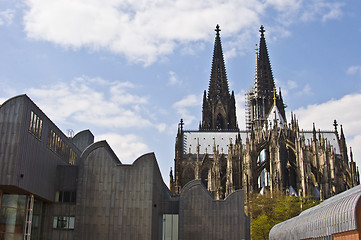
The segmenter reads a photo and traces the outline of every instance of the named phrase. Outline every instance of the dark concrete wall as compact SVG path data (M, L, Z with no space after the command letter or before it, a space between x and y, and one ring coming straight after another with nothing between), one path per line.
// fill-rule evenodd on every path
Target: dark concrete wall
M200 180L193 180L184 187L180 195L179 220L179 240L206 240L210 239L215 240L228 239L226 240L236 239L249 239L249 222L244 212L244 195L243 190L239 190L231 194L224 200L214 200L210 194L202 184Z
M0 167L0 185L8 186L12 186L16 185L18 177L20 177L16 172L17 159L19 155L19 149L21 138L20 134L23 115L24 102L16 98L12 98L5 102L0 108Z
M82 153L88 146L90 146L93 142L94 144L94 136L91 132L90 130L83 130L75 135L72 139L73 142Z
M146 154L139 158L131 165L122 165L106 142L102 141L94 144L87 148L82 155L79 165L79 169L75 232L75 239L85 239L89 240L96 239L152 239L157 240L159 235L159 231L162 208L162 199L170 198L170 194L162 179L154 154Z
M75 146L59 129L26 95L21 95L10 99L3 104L0 109L0 183L1 189L5 192L10 192L20 194L32 193L37 197L50 201L54 201L55 193L55 178L58 165L70 165L64 159L47 146L48 132L52 129L79 156L81 152ZM34 136L29 130L31 110L43 121L42 133L40 139Z
M56 191L75 191L78 189L77 188L78 166L72 165L59 165L58 167L57 165L56 183L55 185Z
M77 205L68 203L64 204L58 203L45 203L43 206L42 230L41 235L41 239L48 240L46 239L53 240L71 240L75 239L74 236L74 230L54 229L53 226L53 220L55 216L76 216L76 206Z

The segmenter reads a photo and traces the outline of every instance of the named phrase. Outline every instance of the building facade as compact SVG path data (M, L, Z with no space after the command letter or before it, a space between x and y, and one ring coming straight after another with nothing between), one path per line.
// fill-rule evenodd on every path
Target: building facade
M173 196L169 189L164 183L154 153L149 153L140 157L132 164L122 164L106 141L94 142L94 135L87 129L73 136L67 136L24 94L5 101L0 107L0 240L34 240L38 239L51 240L59 240L140 239L164 240L191 239L208 239L209 235L201 234L189 224L189 218L201 225L203 230L229 239L249 239L249 219L244 213L244 191L236 191L224 200L215 200L204 186L196 180L189 182L177 196ZM207 212L207 219L202 213ZM231 234L229 228L233 229Z
M170 186L173 193L177 194L191 179L200 179L205 186L216 199L222 199L238 189L244 189L247 197L249 193L261 193L265 191L282 191L299 196L307 196L312 195L316 198L323 200L359 184L359 173L350 148L350 159L342 126L339 133L338 123L334 120L334 130L326 131L316 130L315 125L311 131L300 130L296 116L291 113L291 121L287 122L284 104L281 91L276 91L264 33L264 26L260 28L261 37L256 57L256 64L254 86L247 94L246 123L246 130L239 130L236 118L234 92L229 93L228 83L222 49L219 26L217 25L212 65L211 76L209 83L208 94L204 91L202 111L202 120L198 130L185 130L183 119L179 124L175 147L174 172L170 171Z

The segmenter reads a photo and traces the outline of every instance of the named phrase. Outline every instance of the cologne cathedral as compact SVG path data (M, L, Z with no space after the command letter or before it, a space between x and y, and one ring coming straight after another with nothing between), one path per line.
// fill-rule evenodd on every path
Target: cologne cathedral
M170 171L170 187L173 194L178 194L187 183L194 179L200 179L215 199L224 199L231 193L239 189L244 189L246 198L250 193L258 193L280 191L297 196L313 196L317 199L323 200L359 184L359 172L354 161L351 148L349 157L342 125L339 127L334 119L334 129L329 131L316 130L315 125L311 131L300 130L296 116L291 112L289 123L286 118L285 105L280 91L276 90L264 34L264 27L260 26L260 43L257 51L254 84L253 88L246 94L247 101L245 130L240 130L237 123L236 114L235 93L229 89L220 36L220 29L217 24L211 72L208 90L203 92L202 119L197 130L185 130L183 119L179 122L175 148L174 171Z

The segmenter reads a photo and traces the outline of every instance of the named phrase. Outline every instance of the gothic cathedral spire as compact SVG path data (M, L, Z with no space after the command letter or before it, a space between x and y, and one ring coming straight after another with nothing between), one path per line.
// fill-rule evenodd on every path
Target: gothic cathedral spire
M262 127L270 113L273 108L274 103L275 104L283 119L286 119L283 100L281 96L281 91L275 95L275 85L272 71L267 48L265 37L264 35L265 31L262 24L259 31L261 33L259 49L257 49L256 62L255 76L254 85L253 89L248 93L248 97L247 128L249 130L253 128Z
M259 47L259 51L257 59L257 65L255 76L256 74L255 81L255 87L254 85L256 95L260 95L265 97L271 99L273 98L273 94L272 91L274 90L275 86L273 75L270 62L266 43L264 35L265 30L264 29L263 25L262 24L259 31L261 35Z
M230 95L222 48L220 36L220 28L218 24L215 29L216 33L213 56L211 74L208 91L208 97L206 91L204 91L203 104L202 123L199 130L208 130L212 129L223 130L234 130L238 129L236 118L235 101L234 96L234 92Z

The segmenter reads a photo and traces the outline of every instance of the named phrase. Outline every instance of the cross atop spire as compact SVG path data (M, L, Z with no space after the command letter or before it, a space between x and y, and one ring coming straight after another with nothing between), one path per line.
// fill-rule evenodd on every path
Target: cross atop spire
M265 30L264 29L263 25L261 25L259 32L261 33L261 37L265 36L264 35Z
M220 27L217 23L216 27L215 32L216 30L217 36L219 36L219 32L221 31Z
M333 125L335 129L336 133L337 132L337 128L338 124L336 119L335 118Z
M182 131L183 129L184 123L182 118L180 121L180 127Z

